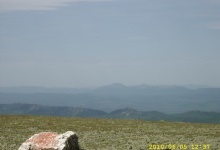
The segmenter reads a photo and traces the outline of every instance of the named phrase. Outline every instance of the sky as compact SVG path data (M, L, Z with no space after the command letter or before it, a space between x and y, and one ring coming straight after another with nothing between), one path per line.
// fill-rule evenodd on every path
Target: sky
M139 85L137 84L181 85L190 84L216 86L220 87L220 0L106 0L0 0L0 86L35 86L58 87L92 87L115 83L122 83L126 85Z

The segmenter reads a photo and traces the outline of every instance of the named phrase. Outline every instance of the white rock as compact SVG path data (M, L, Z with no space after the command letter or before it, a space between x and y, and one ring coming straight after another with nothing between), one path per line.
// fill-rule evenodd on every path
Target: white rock
M62 134L58 134L54 132L42 132L34 135L23 143L18 150L79 150L78 139L78 138L75 133L71 131L67 131L67 132Z

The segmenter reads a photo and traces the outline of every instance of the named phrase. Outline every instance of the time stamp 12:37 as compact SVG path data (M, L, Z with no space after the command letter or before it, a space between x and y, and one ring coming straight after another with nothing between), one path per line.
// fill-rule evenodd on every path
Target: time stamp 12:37
M211 149L211 145L209 144L189 144L191 145L187 144L149 144L148 147L149 150L159 150L164 149L179 150L209 150Z

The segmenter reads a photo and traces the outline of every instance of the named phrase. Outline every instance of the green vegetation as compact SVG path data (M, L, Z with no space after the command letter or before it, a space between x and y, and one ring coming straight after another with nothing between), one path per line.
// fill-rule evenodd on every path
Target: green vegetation
M75 132L79 137L79 142L82 149L91 150L130 150L128 149L137 150L147 150L150 144L156 144L160 145L171 144L181 145L186 144L190 150L191 144L197 145L210 144L210 150L217 150L220 146L220 124L206 124L186 123L178 122L174 123L162 121L156 122L151 122L139 120L117 119L105 119L85 118L51 117L16 115L0 115L0 150L15 150L28 138L36 133L48 131L62 133L70 130Z

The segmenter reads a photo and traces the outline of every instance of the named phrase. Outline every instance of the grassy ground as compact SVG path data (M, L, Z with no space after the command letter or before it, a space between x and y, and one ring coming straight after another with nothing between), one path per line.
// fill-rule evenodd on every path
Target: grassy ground
M220 149L220 124L205 124L183 123L156 122L152 122L137 120L128 120L106 119L71 118L57 117L24 116L18 116L0 115L0 150L15 150L28 138L34 134L41 132L49 131L63 133L69 130L74 131L79 137L79 143L82 149L91 150L130 150L128 149L136 150L161 149L169 144L175 149L184 148L188 150L199 148L197 149L200 150L204 148L214 150Z

